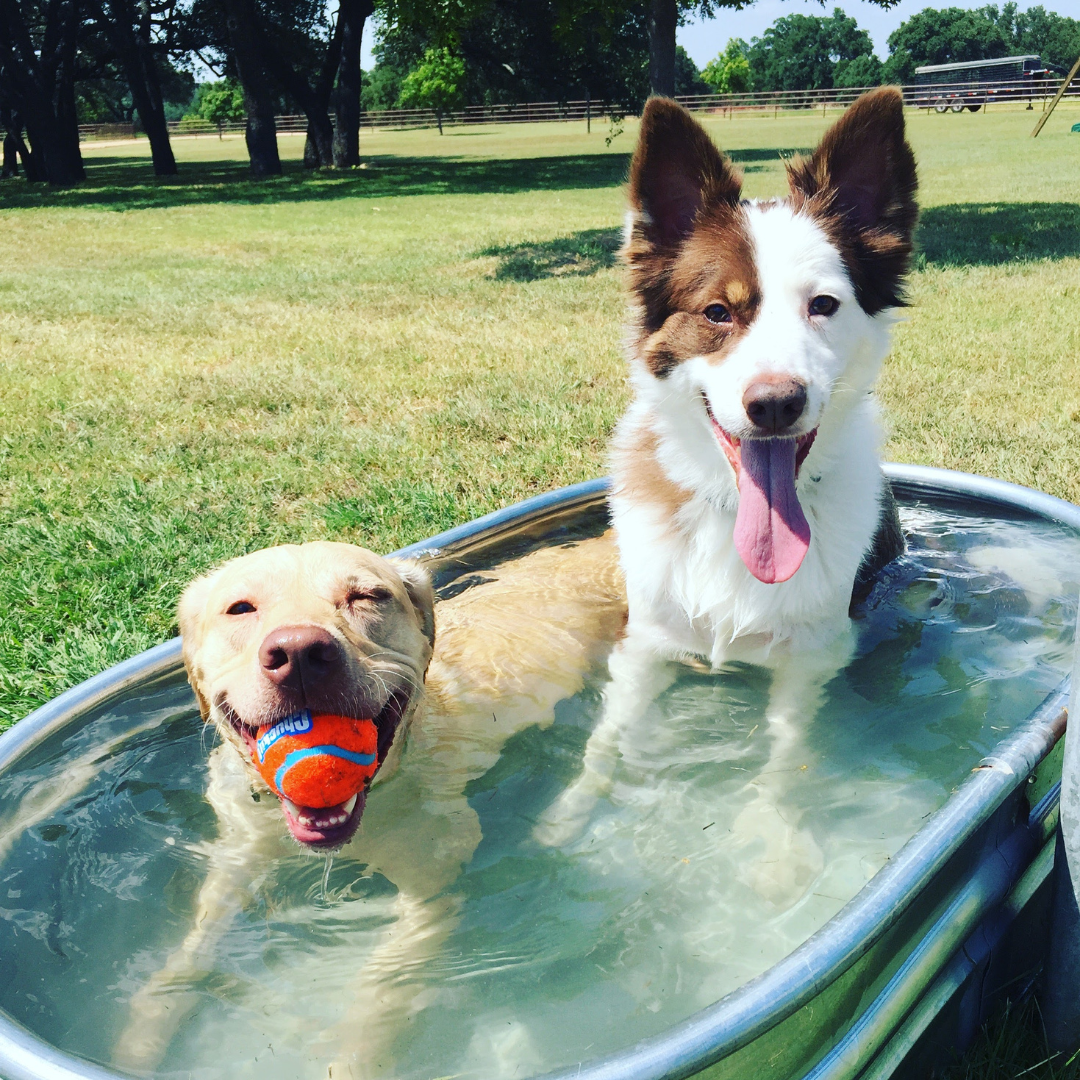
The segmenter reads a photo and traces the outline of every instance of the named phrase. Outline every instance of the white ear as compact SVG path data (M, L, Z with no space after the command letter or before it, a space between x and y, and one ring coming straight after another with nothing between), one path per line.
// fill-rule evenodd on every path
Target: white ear
M433 648L435 633L434 606L434 591L429 573L422 565L410 560L395 560L390 561L401 577L411 601L420 629Z

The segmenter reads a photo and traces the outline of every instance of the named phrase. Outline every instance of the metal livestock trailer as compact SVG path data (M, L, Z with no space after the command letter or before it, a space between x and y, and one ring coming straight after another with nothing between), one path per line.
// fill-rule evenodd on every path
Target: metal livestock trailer
M996 59L923 66L915 69L915 92L908 102L924 108L934 108L937 113L961 112L966 108L974 112L990 102L1045 96L1049 88L1048 80L1058 72L1042 62L1038 55L1027 54Z

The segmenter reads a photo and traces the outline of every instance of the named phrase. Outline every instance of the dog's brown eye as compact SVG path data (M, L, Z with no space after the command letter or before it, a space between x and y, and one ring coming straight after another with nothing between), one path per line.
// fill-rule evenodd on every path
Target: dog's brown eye
M238 601L230 606L225 613L231 615L241 615L253 612L256 610L254 605L247 601Z
M730 313L727 308L720 304L710 304L703 312L704 316L712 323L717 324L730 323L732 320Z
M809 308L809 314L813 316L830 316L836 312L840 306L838 301L833 297L825 295L820 295L815 297L810 301Z
M390 590L380 587L374 587L369 589L359 589L350 591L346 599L347 604L351 605L363 602L373 602L377 603L389 599L392 595Z

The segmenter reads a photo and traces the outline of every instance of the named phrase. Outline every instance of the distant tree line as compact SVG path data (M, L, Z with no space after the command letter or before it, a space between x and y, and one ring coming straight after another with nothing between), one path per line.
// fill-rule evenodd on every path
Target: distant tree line
M845 88L911 82L918 66L990 59L1019 54L1037 54L1045 62L1065 72L1080 55L1080 21L1048 11L1040 5L1021 12L1015 2L999 8L992 4L976 10L926 8L905 21L888 37L889 55L883 62L875 55L870 36L838 7L830 17L794 14L780 18L760 36L748 42L732 38L723 52L705 67L701 77L717 92L764 91Z
M169 176L177 171L166 123L187 111L222 118L233 115L240 99L253 173L265 176L280 172L274 117L284 109L303 111L309 124L304 162L313 167L358 165L361 84L360 47L364 23L373 14L374 0L339 0L331 11L323 0L0 0L0 124L5 129L3 175L12 176L21 167L27 179L68 185L84 178L77 124L92 120L137 121L149 140L155 173ZM223 84L196 90L194 69L212 71Z
M365 22L377 13L381 29L379 63L368 81L368 100L432 107L439 118L464 101L591 96L629 108L637 108L648 92L675 93L677 71L697 71L674 44L678 21L692 15L708 17L743 0L330 0L137 0L0 0L0 124L4 129L4 176L22 170L27 179L68 185L84 178L77 128L81 120L137 121L149 139L156 174L177 172L166 123L178 112L218 120L235 115L241 100L252 172L259 177L280 173L274 116L284 110L303 112L308 124L304 160L312 168L357 165L363 84L359 50ZM211 71L223 85L194 96L193 70Z
M971 11L926 9L905 22L889 38L890 56L877 59L868 34L838 8L831 16L786 15L749 43L734 39L702 72L676 43L676 27L688 18L714 18L754 0L330 0L0 0L0 127L4 129L3 175L70 185L84 178L77 124L93 121L136 122L148 138L156 174L176 173L167 122L187 115L215 122L243 118L252 172L261 177L281 172L274 117L283 112L303 113L307 119L306 166L343 168L358 164L361 110L394 107L430 107L438 120L462 105L587 99L602 103L615 115L637 110L649 93L669 94L844 87L910 80L917 65L1031 52L1064 69L1080 54L1080 22L1036 7L1021 13L1014 2ZM360 46L364 25L374 17L377 30L374 68L361 71ZM196 84L194 71L215 79Z

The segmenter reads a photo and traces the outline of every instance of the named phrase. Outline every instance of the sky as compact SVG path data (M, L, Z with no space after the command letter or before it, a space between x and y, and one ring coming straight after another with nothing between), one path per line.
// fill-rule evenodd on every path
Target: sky
M933 6L949 6L970 9L985 6L988 0L950 0L946 3L931 3L926 0L902 0L893 8L885 10L863 0L847 0L837 3L826 0L824 5L812 0L757 0L742 11L720 10L715 19L697 20L679 28L676 38L700 69L716 56L731 37L739 37L747 41L759 35L779 17L794 13L829 15L837 7L856 20L861 27L869 32L879 58L883 60L888 56L887 38L894 29L917 12ZM365 25L362 47L362 66L366 71L375 64L371 52L374 41L374 21L368 18ZM1067 10L1076 0L1041 0L1051 10ZM1018 6L1023 11L1038 0L1019 0Z

